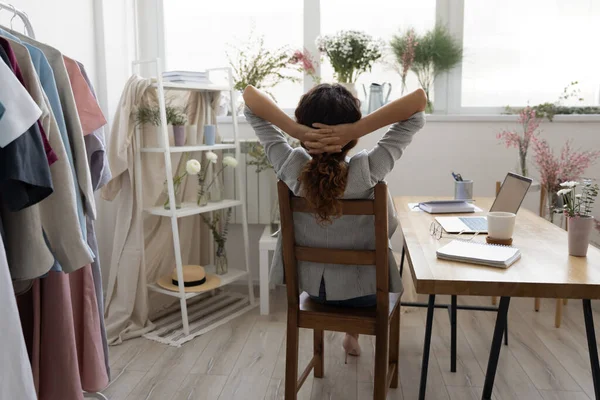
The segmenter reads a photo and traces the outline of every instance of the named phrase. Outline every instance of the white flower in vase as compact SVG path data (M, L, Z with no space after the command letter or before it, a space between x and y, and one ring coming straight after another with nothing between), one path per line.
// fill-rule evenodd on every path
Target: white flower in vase
M223 159L223 164L224 166L228 166L234 168L236 168L238 164L238 162L234 157L230 156L225 156Z
M562 196L567 194L571 192L573 190L571 189L562 189L557 192L558 197L559 196Z
M218 155L211 151L205 153L205 156L208 161L214 164L215 163L216 163L218 159Z
M188 175L197 175L200 173L201 169L201 165L199 161L195 159L192 159L186 162L186 171Z

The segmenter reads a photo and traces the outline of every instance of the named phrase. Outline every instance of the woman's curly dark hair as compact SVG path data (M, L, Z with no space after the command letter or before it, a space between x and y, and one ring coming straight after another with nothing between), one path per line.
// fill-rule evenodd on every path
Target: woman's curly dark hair
M304 166L299 178L302 189L302 195L312 208L316 209L317 222L321 224L331 223L333 219L339 217L342 212L340 199L344 194L347 182L348 168L345 158L349 150L355 146L358 141L354 140L345 145L340 153L327 153L316 155ZM320 84L302 96L295 112L296 121L302 125L311 126L315 122L332 125L356 122L361 119L360 102L347 89L340 85Z

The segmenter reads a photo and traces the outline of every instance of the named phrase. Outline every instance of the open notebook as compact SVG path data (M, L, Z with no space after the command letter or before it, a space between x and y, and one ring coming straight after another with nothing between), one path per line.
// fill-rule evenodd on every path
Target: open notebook
M495 245L483 243L459 240L454 240L446 245L438 249L436 253L438 258L453 261L463 262L483 265L501 268L507 268L517 261L521 256L520 250L514 247Z

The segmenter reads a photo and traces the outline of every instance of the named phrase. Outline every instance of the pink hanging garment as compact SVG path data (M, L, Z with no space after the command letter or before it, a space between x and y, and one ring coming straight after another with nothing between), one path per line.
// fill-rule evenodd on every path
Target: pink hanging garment
M84 136L92 133L107 124L107 122L97 101L90 89L76 61L64 56L63 56L65 65L68 73L74 97Z
M82 388L89 392L95 392L103 390L108 385L109 380L106 368L100 321L92 270L90 264L74 272L68 274L70 282L74 326Z
M83 391L79 369L77 345L75 335L70 284L68 275L61 272L50 272L46 278L40 279L41 295L41 330L41 341L39 353L39 400L56 400L60 399L83 400Z

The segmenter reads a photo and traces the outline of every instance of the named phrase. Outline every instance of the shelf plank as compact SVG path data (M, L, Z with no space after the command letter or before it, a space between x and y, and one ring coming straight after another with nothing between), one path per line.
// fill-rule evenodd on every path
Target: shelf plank
M238 200L233 200L227 199L219 202L211 203L209 202L206 206L200 207L194 203L183 203L180 209L175 210L175 214L177 218L201 214L233 207L241 206L242 202ZM146 208L143 210L153 215L168 217L172 217L172 210L166 209L162 206L158 206L154 207Z
M175 82L163 81L163 85L164 89L171 90L178 90L201 91L231 91L232 89L228 85L216 84L212 83L180 82ZM157 88L157 83L154 83L153 86Z
M232 149L236 148L235 144L217 144L213 145L183 146L172 146L169 148L169 152L172 153L193 152L200 151L212 151ZM142 148L140 152L151 153L162 153L168 150L166 148L156 147L150 148Z
M247 276L247 272L242 270L236 269L229 269L228 273L223 275L219 275L220 282L219 286L214 289L219 288L227 285L244 278ZM179 292L165 289L155 283L147 285L149 290L164 294L170 296L179 298ZM207 293L208 292L190 293L189 292L185 294L185 299L190 299L199 295ZM205 267L206 272L214 274L215 272L215 268L213 265Z

